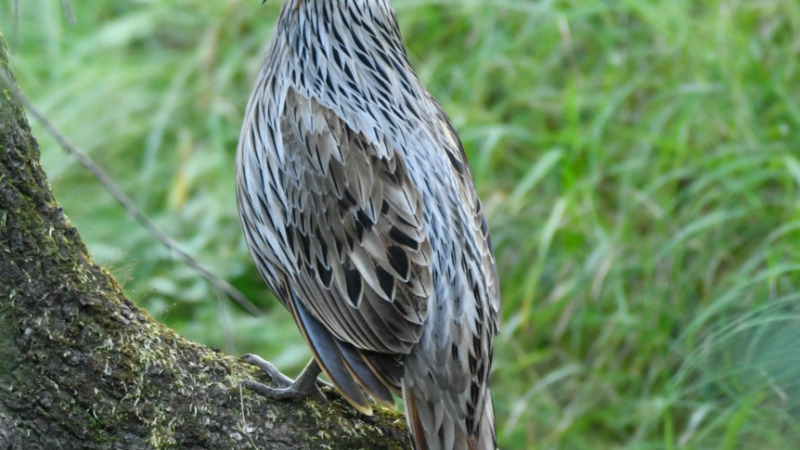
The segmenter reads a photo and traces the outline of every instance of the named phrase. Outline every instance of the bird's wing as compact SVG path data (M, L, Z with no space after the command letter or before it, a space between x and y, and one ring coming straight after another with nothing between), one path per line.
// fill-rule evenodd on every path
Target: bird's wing
M437 324L438 333L432 337L428 351L415 352L405 360L405 378L401 381L407 421L417 448L433 450L467 449L471 450L496 448L493 413L489 383L494 337L498 333L500 300L498 279L489 231L482 205L476 193L464 149L450 120L438 104L429 97L435 108L431 117L437 121L434 130L439 147L449 161L456 183L457 198L454 202L464 215L455 223L451 223L451 234L459 237L457 255L452 267L458 272L436 297L437 302L446 302L443 308L431 309L429 320Z
M386 143L377 145L353 130L331 110L290 89L279 126L285 161L279 172L287 203L284 208L287 241L296 266L290 277L292 293L291 305L297 322L321 365L331 380L356 407L370 408L356 386L350 386L353 378L378 400L394 405L389 390L399 392L402 369L399 357L408 354L421 337L427 313L427 300L433 290L430 267L431 247L425 232L422 195L412 181L402 156Z
M467 206L472 221L471 226L475 240L475 252L465 252L464 256L470 260L465 269L471 272L466 279L472 279L471 286L476 310L474 326L470 327L471 335L457 343L460 355L464 355L470 375L468 397L466 403L465 420L468 433L478 439L467 447L471 449L496 448L496 438L494 432L493 408L489 386L490 370L493 357L493 341L499 330L500 320L500 290L492 243L483 206L476 192L464 148L452 123L444 111L434 100L441 131L444 135L443 146L459 181L459 193L462 203ZM478 423L487 422L481 430L477 430Z
M443 109L431 96L430 101L435 105L436 115L440 125L439 129L443 135L440 140L446 144L441 147L447 155L459 183L459 195L463 204L467 206L472 219L472 227L475 233L477 252L474 256L480 273L473 276L480 276L486 286L485 290L478 291L475 300L478 305L488 305L485 317L487 328L493 337L498 334L500 322L500 293L499 278L497 273L492 242L483 206L474 187L474 182L463 145L453 124Z

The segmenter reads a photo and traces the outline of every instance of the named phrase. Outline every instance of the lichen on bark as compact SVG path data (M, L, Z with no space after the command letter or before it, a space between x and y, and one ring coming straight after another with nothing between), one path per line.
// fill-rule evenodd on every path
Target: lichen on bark
M78 234L56 202L39 161L39 149L22 110L5 85L0 100L0 449L140 449L144 448L229 449L407 449L406 426L401 414L379 408L374 419L361 416L334 392L326 392L331 401L323 405L308 401L298 404L268 401L236 387L238 380L261 377L257 371L237 359L185 340L129 301L111 275L94 262ZM5 46L0 35L0 69L9 74Z

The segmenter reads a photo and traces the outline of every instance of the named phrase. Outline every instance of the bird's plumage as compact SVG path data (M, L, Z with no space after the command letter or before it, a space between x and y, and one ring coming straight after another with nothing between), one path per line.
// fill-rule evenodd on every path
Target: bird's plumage
M420 450L495 449L494 421L489 384L493 340L499 325L499 288L488 229L460 140L449 118L418 80L409 63L389 0L286 0L246 112L237 155L237 198L244 235L259 270L278 298L289 309L322 368L339 391L361 412L372 411L359 386L385 405L393 405L392 392L403 397L415 446Z

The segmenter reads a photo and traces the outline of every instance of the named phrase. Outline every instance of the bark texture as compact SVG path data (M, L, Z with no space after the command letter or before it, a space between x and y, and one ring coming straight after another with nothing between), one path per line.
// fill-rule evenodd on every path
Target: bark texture
M260 377L254 369L234 358L186 340L153 319L126 298L117 282L93 261L75 228L71 225L54 198L39 161L39 150L22 110L4 84L0 83L0 449L152 449L170 448L203 449L408 449L405 422L400 414L377 407L375 418L364 418L331 391L329 404L272 402L236 388L238 380ZM0 69L9 74L5 46L0 36Z

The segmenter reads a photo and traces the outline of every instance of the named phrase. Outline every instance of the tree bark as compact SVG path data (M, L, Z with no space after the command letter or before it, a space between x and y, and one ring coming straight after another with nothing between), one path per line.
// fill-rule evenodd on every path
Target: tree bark
M0 449L153 449L170 448L207 449L407 449L406 425L401 414L377 407L374 419L361 416L335 393L325 393L332 399L326 404L273 402L237 388L237 381L261 377L254 368L224 354L185 340L127 300L113 276L95 264L79 235L56 202L39 161L39 149L22 110L5 85L0 85ZM9 75L5 46L0 35L0 69Z

